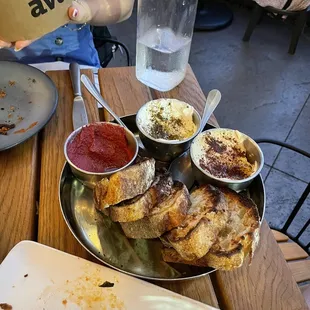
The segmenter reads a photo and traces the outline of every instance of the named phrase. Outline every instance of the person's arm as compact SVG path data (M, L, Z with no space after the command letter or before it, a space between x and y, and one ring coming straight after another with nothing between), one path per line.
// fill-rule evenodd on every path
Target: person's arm
M130 17L133 8L134 0L75 0L72 5L69 9L68 14L70 18L72 23L88 23L94 25L106 25L120 22ZM0 40L0 48L9 47L14 47L15 51L19 51L34 42L29 40L25 41L19 41L14 43L10 42L4 42Z

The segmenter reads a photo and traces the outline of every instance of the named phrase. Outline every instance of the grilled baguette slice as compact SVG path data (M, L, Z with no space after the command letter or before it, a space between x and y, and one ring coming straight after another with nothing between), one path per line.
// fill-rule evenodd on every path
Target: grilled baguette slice
M109 179L105 178L98 183L95 187L94 192L94 196L95 204L97 209L102 211L109 206L118 204L123 201L131 199L137 196L145 193L151 185L154 179L155 175L155 160L153 159L145 158L137 163L123 170L112 175Z
M130 222L139 220L143 218L149 214L152 208L163 200L171 194L172 190L173 181L171 175L167 174L162 174L157 176L156 176L154 181L152 185L144 194L134 198L132 200L126 201L116 206L111 206L109 209L109 215L113 222Z
M216 269L221 270L229 271L241 267L250 250L250 248L242 245L244 243L249 245L251 238L248 234L245 238L244 242L242 241L232 250L228 252L218 251L212 247L208 253L204 256L202 258L191 261L184 260L178 253L175 249L171 248L164 248L162 251L162 257L165 262L186 264L201 267L212 267Z
M244 259L249 255L252 260L252 258L255 250L259 242L259 234L260 220L257 208L254 202L250 199L229 189L224 188L220 190L223 192L228 203L228 207L230 214L230 218L228 223L220 233L217 241L213 246L207 256L208 265L214 268L225 270L231 270L240 267L243 263Z
M242 266L245 259L248 256L252 257L259 240L259 217L257 208L253 201L229 189L220 189L224 194L227 201L230 217L227 223L221 232L220 232L217 240L206 255L199 259L191 261L185 260L172 248L165 248L163 251L163 260L167 262L181 263L204 267L207 266L222 270L232 270Z
M179 182L175 182L172 188L171 194L165 199L152 209L149 215L137 221L124 223L120 223L126 236L129 238L138 239L151 239L160 237L164 233L180 225L185 219L190 203L188 190L185 185Z
M222 230L228 219L227 203L222 192L218 189L210 185L205 185L198 188L192 192L190 197L192 205L184 222L178 227L172 230L163 236L164 244L170 244L179 254L184 260L192 261L203 257L210 249L216 240L219 233Z

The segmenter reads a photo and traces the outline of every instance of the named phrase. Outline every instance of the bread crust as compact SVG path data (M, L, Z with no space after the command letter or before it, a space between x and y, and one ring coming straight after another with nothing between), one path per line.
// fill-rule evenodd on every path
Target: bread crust
M97 184L94 189L94 195L95 205L98 210L102 211L106 208L112 205L117 205L123 201L131 199L139 195L144 194L148 190L152 183L154 179L155 175L155 160L147 158L121 171L114 174L108 179L105 178L99 182Z
M217 236L228 220L227 204L222 192L216 188L210 185L204 185L193 191L190 196L192 205L184 222L178 227L163 236L163 237L179 254L184 260L192 261L203 257L210 249L216 240Z
M159 237L166 232L180 225L184 220L187 214L188 209L190 205L189 193L185 185L179 182L175 182L174 186L173 186L171 195L165 199L155 207L151 211L149 215L137 221L124 223L120 223L126 236L129 238L138 239L151 239Z
M155 177L155 179L152 185L144 194L137 197L129 201L126 201L120 204L109 208L109 215L113 222L129 222L136 221L143 218L149 214L154 206L156 205L171 194L173 182L170 174L163 174Z
M184 259L174 248L164 248L162 253L164 261L169 262L186 264L203 267L211 267L222 270L232 270L238 268L243 264L245 259L249 256L251 260L259 241L259 216L257 208L254 202L250 199L229 189L224 188L220 191L224 194L228 206L229 218L225 225L218 235L217 239L207 253L201 258L192 260Z

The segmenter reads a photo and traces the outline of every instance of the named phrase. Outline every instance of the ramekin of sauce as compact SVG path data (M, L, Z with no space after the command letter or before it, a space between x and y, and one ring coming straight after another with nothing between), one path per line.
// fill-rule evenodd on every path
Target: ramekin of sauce
M67 139L64 148L64 152L66 159L69 164L74 175L88 187L93 188L95 184L103 178L111 175L116 172L126 168L135 160L138 153L138 143L133 133L127 129L117 124L106 122L98 122L81 127L72 133Z

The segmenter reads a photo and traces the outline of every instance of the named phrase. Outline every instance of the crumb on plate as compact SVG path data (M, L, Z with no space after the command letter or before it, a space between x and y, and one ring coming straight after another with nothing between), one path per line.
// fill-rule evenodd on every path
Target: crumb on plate
M38 123L39 122L36 122L32 123L29 127L25 129L23 128L19 130L14 132L14 134L24 133L36 126Z
M15 124L0 124L0 135L7 135L8 131L11 129L15 128Z
M7 97L6 96L6 92L4 90L0 89L0 99L3 98Z

